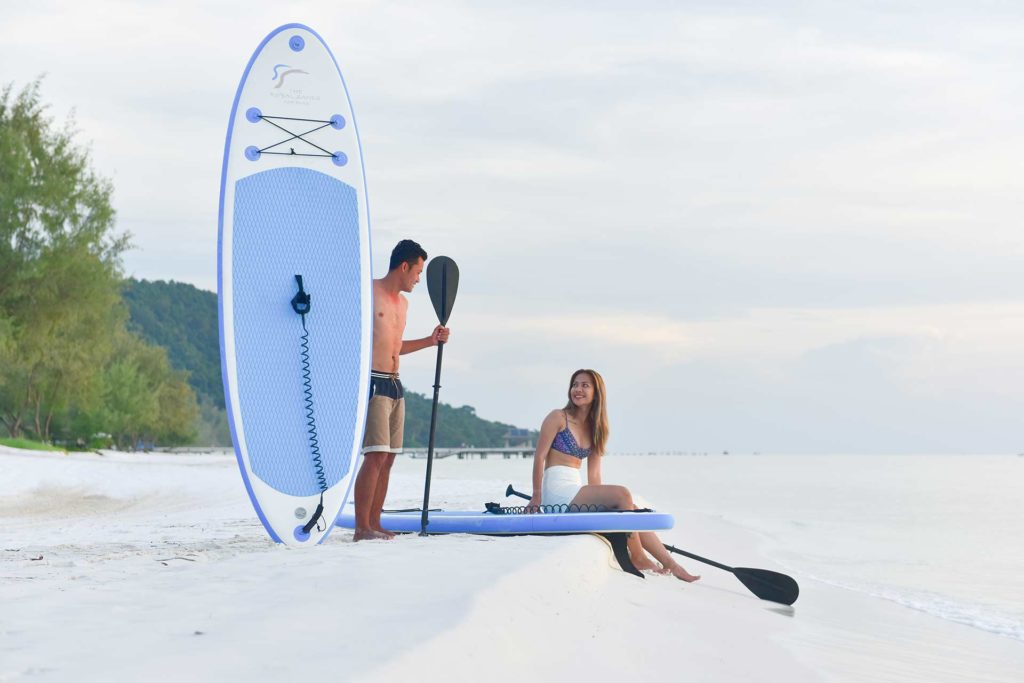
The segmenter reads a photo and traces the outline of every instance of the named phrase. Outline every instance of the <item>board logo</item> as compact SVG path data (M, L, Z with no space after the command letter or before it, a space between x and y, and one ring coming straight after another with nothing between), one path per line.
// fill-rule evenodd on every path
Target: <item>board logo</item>
M292 74L304 74L308 75L308 72L297 68L293 68L289 65L283 64L274 65L272 79L278 81L274 87L276 89L281 88L286 77Z

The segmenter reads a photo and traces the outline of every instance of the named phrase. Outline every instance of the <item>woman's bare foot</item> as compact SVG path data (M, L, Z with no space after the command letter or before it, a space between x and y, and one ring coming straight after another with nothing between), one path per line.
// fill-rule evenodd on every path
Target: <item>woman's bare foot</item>
M682 566L677 563L673 563L668 569L672 575L679 579L689 583L694 582L700 579L700 575L693 575L687 572Z
M630 557L635 567L640 571L650 571L659 572L660 567L646 556L646 554L641 554L639 557Z
M374 530L375 529L356 529L353 538L354 541L370 540L390 540L390 537L386 533Z

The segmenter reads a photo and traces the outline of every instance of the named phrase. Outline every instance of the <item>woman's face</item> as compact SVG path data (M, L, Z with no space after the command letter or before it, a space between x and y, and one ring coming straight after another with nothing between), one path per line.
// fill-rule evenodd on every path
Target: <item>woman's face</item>
M594 381L592 376L588 373L579 373L573 379L570 387L569 394L571 402L577 407L581 407L589 405L593 402L594 396Z

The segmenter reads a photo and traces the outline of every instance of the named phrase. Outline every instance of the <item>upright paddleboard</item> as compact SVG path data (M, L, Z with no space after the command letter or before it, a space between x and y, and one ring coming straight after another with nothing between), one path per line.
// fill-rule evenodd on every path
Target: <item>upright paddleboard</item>
M259 518L273 540L297 547L323 541L350 492L363 434L369 382L372 309L368 205L360 143L348 93L337 62L322 38L309 27L290 23L273 31L259 45L246 66L232 106L225 147L220 194L218 277L221 357L227 409L241 475Z

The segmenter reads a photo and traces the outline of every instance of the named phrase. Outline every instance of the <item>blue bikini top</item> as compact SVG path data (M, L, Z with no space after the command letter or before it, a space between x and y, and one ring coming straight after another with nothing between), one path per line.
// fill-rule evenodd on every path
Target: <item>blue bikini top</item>
M555 434L551 447L565 454L582 460L588 457L592 449L580 447L569 428L567 414L565 414L566 420L566 427Z

